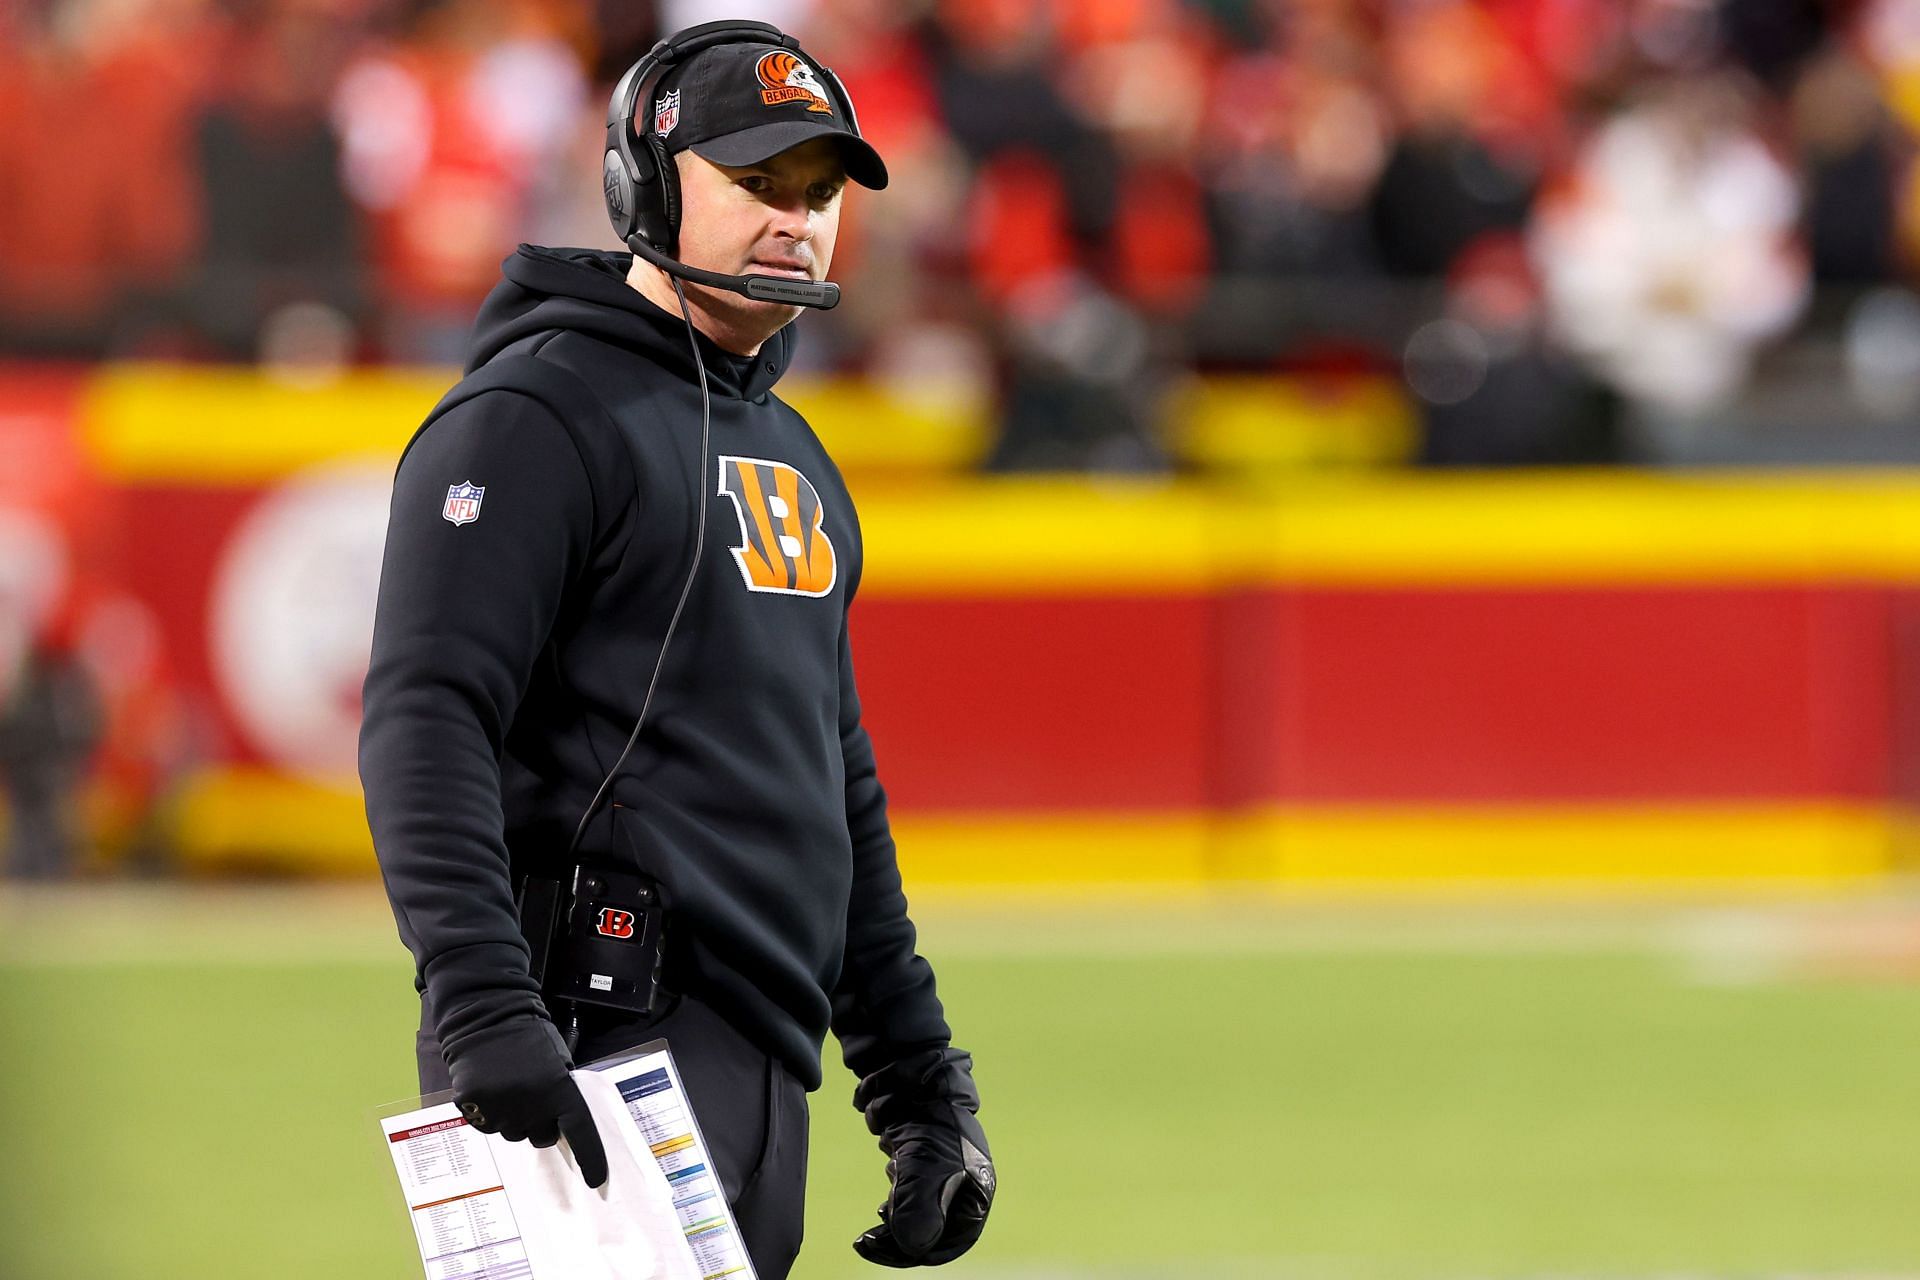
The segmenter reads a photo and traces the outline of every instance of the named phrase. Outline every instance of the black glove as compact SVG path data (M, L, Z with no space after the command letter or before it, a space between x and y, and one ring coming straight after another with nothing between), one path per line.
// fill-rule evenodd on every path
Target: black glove
M898 1268L944 1264L964 1254L980 1236L994 1196L996 1177L986 1139L975 1114L978 1104L966 1055L950 1048L916 1055L863 1079L854 1096L889 1158L887 1170L893 1188L879 1211L882 1222L859 1237L852 1246L866 1261Z
M587 1185L596 1189L608 1180L607 1158L590 1110L569 1072L573 1064L557 1028L546 1018L518 1018L464 1037L445 1051L456 1103L475 1129L514 1141L529 1140L538 1148L552 1147L564 1136Z

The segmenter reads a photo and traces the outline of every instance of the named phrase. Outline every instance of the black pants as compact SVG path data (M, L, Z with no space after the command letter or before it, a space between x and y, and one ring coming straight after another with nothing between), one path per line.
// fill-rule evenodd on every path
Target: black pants
M705 1005L681 996L666 1014L654 1020L610 1021L588 1012L576 1061L585 1064L661 1037L669 1044L724 1191L742 1233L759 1280L785 1280L801 1246L809 1128L806 1090L781 1064L756 1048ZM434 1030L432 1011L424 1002L417 1046L420 1083L423 1095L452 1087Z

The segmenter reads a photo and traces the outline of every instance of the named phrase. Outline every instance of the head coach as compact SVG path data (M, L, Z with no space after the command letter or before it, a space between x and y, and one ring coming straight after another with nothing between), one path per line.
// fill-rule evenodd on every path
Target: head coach
M882 189L888 177L837 78L774 27L732 21L691 28L657 45L614 90L603 173L608 212L631 254L521 246L479 314L466 373L411 440L396 472L365 703L359 765L379 864L423 1002L418 1051L422 1090L448 1089L476 1127L549 1146L563 1137L589 1184L605 1181L605 1154L568 1068L662 1036L671 1045L760 1280L784 1278L800 1246L807 1151L806 1093L820 1086L823 1037L834 1032L892 1179L880 1222L854 1242L867 1260L900 1267L951 1261L979 1237L995 1186L968 1056L954 1047L930 967L918 954L850 656L846 618L863 570L860 528L844 482L806 422L770 391L791 360L795 316L838 300L827 279L846 183Z

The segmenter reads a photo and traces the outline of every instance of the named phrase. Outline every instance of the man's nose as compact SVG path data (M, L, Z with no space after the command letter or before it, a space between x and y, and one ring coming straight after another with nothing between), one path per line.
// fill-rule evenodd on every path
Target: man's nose
M811 211L805 198L802 196L793 200L779 202L774 205L773 231L777 236L797 242L803 242L811 239L814 231L810 215Z

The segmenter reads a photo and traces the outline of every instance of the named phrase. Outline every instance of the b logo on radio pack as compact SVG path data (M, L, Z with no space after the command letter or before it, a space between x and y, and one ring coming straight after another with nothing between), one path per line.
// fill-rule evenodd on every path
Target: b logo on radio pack
M627 940L634 938L636 918L632 912L611 908L601 908L595 925L597 933L610 938Z

